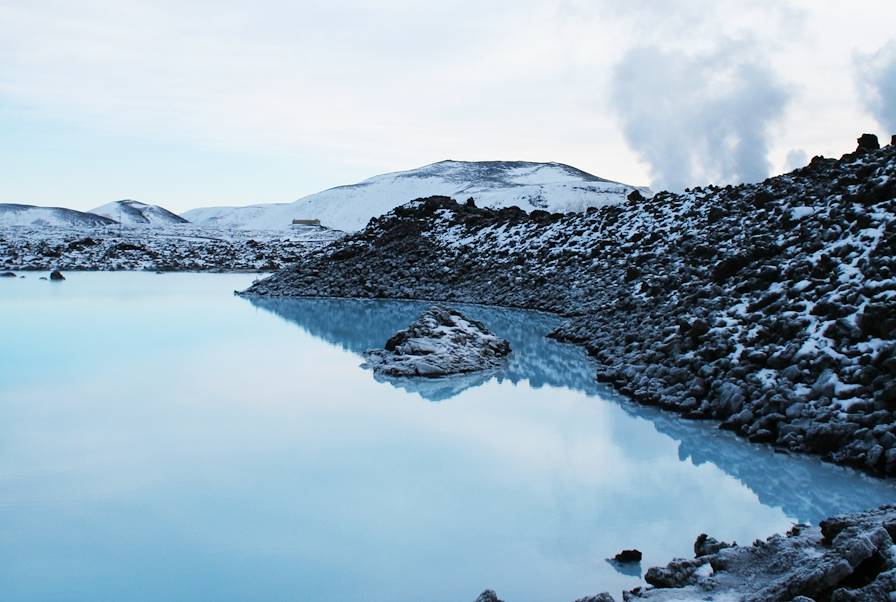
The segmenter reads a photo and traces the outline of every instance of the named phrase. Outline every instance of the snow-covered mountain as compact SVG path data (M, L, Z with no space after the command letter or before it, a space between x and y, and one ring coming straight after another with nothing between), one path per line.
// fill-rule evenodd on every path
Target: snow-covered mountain
M108 218L127 226L166 226L170 225L188 223L187 219L177 215L160 206L147 204L133 200L118 200L90 210L90 213Z
M604 179L565 164L512 161L465 162L448 160L407 171L379 175L355 184L336 187L301 198L292 203L251 205L243 207L214 207L193 209L182 215L195 224L237 229L284 229L289 227L293 219L319 219L323 226L348 231L356 231L364 227L371 218L381 215L415 198L442 195L462 200L472 197L479 206L497 208L515 205L528 211L539 209L555 212L583 211L587 208L619 203L636 187Z
M55 226L103 226L117 223L113 220L105 216L59 207L41 207L30 205L0 203L0 226L30 226L34 227Z

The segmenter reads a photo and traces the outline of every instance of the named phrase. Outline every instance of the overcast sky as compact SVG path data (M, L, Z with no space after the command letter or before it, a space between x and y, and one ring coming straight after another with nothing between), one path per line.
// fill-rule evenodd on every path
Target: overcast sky
M137 198L179 211L205 205L288 201L325 188L445 159L560 161L613 180L662 188L756 179L791 168L817 153L835 157L852 149L860 132L896 133L896 3L891 0L814 1L626 0L408 2L404 1L170 0L0 0L0 201L89 208L120 198Z

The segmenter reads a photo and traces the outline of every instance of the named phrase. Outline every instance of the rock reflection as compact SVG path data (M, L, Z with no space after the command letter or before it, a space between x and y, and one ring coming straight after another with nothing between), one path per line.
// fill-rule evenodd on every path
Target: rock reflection
M650 421L658 431L677 441L679 459L699 465L711 463L747 486L764 505L778 507L795 520L813 523L833 514L864 509L896 500L896 488L893 484L809 457L781 454L769 447L751 444L715 427L713 423L685 420L674 414L637 404L613 392L596 382L594 368L582 349L553 341L545 336L559 321L553 316L515 310L462 305L463 312L470 317L482 321L495 333L509 340L513 351L505 368L492 372L437 379L406 379L383 378L379 380L432 401L446 400L492 379L517 383L524 380L537 389L545 385L567 388L617 404L627 416ZM250 298L251 303L297 325L310 334L359 355L368 349L382 346L394 332L405 327L432 303L418 302L362 300Z

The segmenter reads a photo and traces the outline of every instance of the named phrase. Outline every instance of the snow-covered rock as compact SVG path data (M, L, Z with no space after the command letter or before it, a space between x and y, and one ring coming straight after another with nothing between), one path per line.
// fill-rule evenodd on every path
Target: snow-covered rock
M90 210L90 213L102 216L128 226L167 226L188 223L188 220L158 205L152 205L133 200L118 200Z
M527 210L540 209L555 212L583 211L588 208L621 203L636 187L604 179L562 163L540 163L516 161L495 161L469 162L448 160L407 171L379 175L355 184L336 187L304 197L292 203L251 205L243 207L215 207L190 210L182 214L192 222L226 228L280 229L289 227L293 219L319 219L322 225L345 231L355 231L364 227L371 218L379 216L411 200L436 195L450 196L463 200L473 198L478 206L496 208L517 206ZM650 192L645 188L640 188L640 192Z
M30 205L2 203L0 207L0 226L23 226L39 228L44 227L76 227L107 226L115 223L115 221L107 217L60 207L42 207Z
M483 323L466 317L458 311L436 306L426 311L405 330L399 331L386 342L385 349L367 350L365 366L371 368L375 373L390 376L413 376L434 377L472 372L499 367L510 352L509 343L490 332Z
M625 601L643 600L658 602L711 600L776 601L788 602L799 599L865 602L892 600L892 592L896 591L896 547L892 538L896 530L896 506L884 506L875 510L827 518L817 527L798 525L785 535L776 535L747 547L732 546L692 559L675 559L666 567L651 568L644 577L653 588L639 588L623 595Z

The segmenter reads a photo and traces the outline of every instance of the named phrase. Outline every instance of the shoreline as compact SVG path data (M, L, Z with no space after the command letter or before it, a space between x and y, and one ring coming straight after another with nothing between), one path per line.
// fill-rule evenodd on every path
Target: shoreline
M243 294L276 297L341 297L425 300L446 303L470 303L550 312L566 319L548 336L584 347L598 364L597 379L640 403L674 411L685 418L714 419L746 439L793 452L809 453L881 476L896 476L896 382L890 374L896 364L896 335L893 330L896 253L892 231L896 226L896 146L846 156L840 160L815 158L808 167L756 184L694 190L682 195L659 193L650 200L635 196L625 204L574 214L482 209L444 197L418 199L370 222L366 229L307 254L302 261L250 286ZM803 204L815 198L811 213Z

